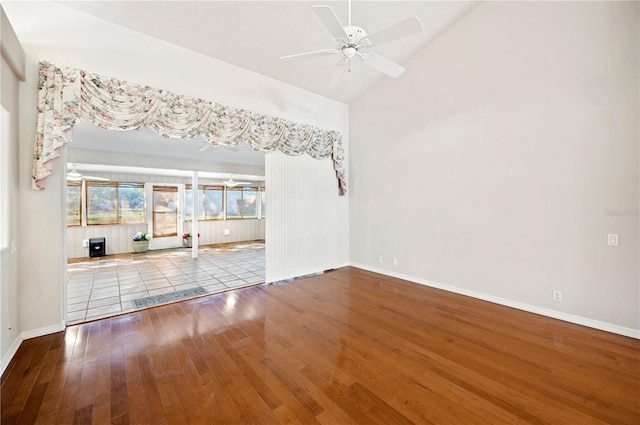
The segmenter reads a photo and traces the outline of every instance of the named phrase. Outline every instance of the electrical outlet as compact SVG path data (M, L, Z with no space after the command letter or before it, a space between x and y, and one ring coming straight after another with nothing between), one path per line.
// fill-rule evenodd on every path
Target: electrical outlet
M83 238L82 243L83 248L89 248L89 239L84 239Z
M618 234L608 234L608 245L617 247L619 238L618 239Z
M553 290L552 295L552 300L556 302L562 302L562 292L558 290Z
M398 262L397 258L393 258L392 262L393 264L393 266L398 266Z
M378 257L378 262L379 264L383 264L383 257L381 256Z

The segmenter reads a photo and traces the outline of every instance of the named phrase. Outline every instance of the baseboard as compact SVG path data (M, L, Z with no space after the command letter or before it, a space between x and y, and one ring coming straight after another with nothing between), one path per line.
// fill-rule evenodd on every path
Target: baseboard
M7 353L3 356L1 365L0 366L0 375L4 374L6 368L16 353L21 344L23 340L22 335L18 335L18 336L11 345Z
M3 374L6 368L24 340L62 331L66 328L66 322L63 321L59 324L22 332L14 341L7 352L3 357L0 367L0 375Z
M369 266L351 262L350 266L392 277L435 288L467 296L502 305L537 314L556 319L625 336L640 339L640 330L635 329L587 318L533 305L507 299L436 282Z
M59 332L64 330L66 326L64 321L59 324L52 325L41 328L25 331L21 335L23 340L24 340L54 333Z

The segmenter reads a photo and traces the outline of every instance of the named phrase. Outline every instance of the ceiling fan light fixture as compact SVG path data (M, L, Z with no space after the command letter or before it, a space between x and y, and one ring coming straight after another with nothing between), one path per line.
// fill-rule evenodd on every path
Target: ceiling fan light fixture
M351 59L358 53L355 47L350 46L345 48L342 51L343 55L348 59Z

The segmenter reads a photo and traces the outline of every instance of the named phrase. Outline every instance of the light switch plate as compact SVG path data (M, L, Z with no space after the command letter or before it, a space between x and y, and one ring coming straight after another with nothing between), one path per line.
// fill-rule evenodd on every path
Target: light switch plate
M618 234L608 234L608 245L611 246L618 246Z

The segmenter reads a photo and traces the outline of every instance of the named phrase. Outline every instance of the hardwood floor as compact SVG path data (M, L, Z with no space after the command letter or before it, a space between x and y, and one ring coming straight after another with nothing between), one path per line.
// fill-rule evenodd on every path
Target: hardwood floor
M64 332L24 341L2 377L1 424L388 424L640 424L640 341L563 322L352 268L343 268L322 275L277 285L262 285L155 308L67 328Z

